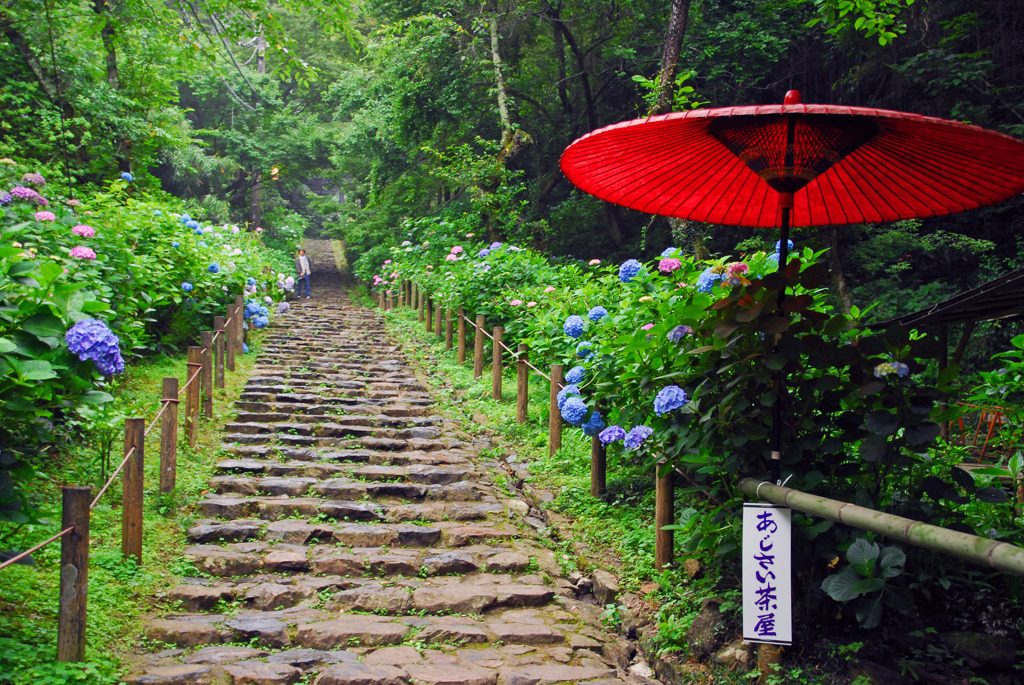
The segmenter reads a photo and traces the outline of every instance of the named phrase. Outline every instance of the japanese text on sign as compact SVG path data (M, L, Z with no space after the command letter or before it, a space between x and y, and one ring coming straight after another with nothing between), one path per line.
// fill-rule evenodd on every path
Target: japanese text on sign
M760 503L748 503L744 505L743 528L743 636L746 641L776 644L792 644L791 577L791 512L789 508Z

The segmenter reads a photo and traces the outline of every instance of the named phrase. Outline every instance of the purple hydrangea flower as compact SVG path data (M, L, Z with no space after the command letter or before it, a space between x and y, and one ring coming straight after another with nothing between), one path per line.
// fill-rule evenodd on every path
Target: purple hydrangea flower
M249 352L249 348L247 344L245 343L244 342L242 348L244 349L242 350L244 355L245 354Z
M672 329L667 335L668 341L677 342L689 335L693 334L693 328L687 325L680 325Z
M584 434L590 437L598 436L601 431L605 428L605 423L600 413L595 410L592 413L589 419L583 424L582 428Z
M490 252L487 248L483 248L478 252L477 256L483 258L483 257L487 257L490 253Z
M569 315L563 325L563 330L566 335L575 339L577 339L582 335L584 324L582 317L578 315Z
M69 350L83 361L92 360L100 372L105 376L111 376L124 371L124 363L118 347L119 339L104 322L94 319L86 319L77 323L68 330L65 337Z
M603 318L608 315L608 311L604 307L600 306L596 306L591 308L587 315L587 318L594 322L598 322Z
M653 429L649 427L641 425L633 428L624 436L624 445L631 450L638 448L648 437L653 434Z
M616 425L612 425L600 432L598 436L601 442L606 445L621 440L626 437L626 432L620 427Z
M580 396L580 389L575 385L571 384L563 387L557 394L556 399L557 406L560 410L569 396Z
M277 311L278 315L284 314L286 312L290 309L289 303L283 301L278 304Z
M717 282L722 278L722 274L716 272L712 266L702 272L698 278L696 285L699 292L706 293L710 293L716 282Z
M619 278L621 282L628 283L641 271L642 267L641 263L633 258L625 262L620 266L619 273Z
M22 180L23 183L27 183L41 188L46 185L46 180L42 175L36 172L28 172L23 175Z
M251 276L247 278L246 283L247 285L252 286L256 285L256 280L255 278Z
M50 203L39 194L36 190L22 186L16 184L10 191L11 196L16 199L34 202L40 206L46 206Z
M593 343L589 341L581 341L576 348L576 353L579 358L587 358L593 355Z
M688 397L683 389L673 384L662 389L658 394L654 402L654 407L655 413L659 416L681 407L686 404Z
M583 422L588 410L586 405L580 397L576 396L571 396L566 399L561 408L561 417L568 423L577 427L582 426Z
M172 243L172 248L176 248L180 247L180 243L176 241Z
M580 366L575 366L566 373L565 380L574 385L582 383L586 375L586 371L584 367Z
M13 197L9 192L5 191L0 191L0 205L6 205L13 201Z
M495 241L490 245L488 249L491 251L497 250L497 249L501 248L503 244L500 242Z

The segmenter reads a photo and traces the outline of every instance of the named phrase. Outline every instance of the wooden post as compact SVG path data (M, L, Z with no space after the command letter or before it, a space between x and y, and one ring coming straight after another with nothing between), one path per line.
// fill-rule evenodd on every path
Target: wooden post
M162 403L166 405L161 420L160 463L159 486L162 493L172 492L176 485L176 463L178 432L177 428L178 410L178 392L179 382L176 377L164 377L162 388Z
M492 399L499 402L502 398L502 345L503 327L494 327L492 330L493 341L492 342Z
M425 322L426 332L431 333L434 329L433 325L434 321L433 311L434 303L433 298L426 298L425 307Z
M757 668L761 675L757 682L762 683L767 682L769 676L778 675L778 667L781 662L782 646L771 644L763 643L758 645L757 652Z
M517 372L517 423L523 423L527 421L528 417L528 399L529 367L527 366L528 356L528 346L524 343L520 343L517 349L518 353Z
M209 418L213 418L213 335L212 331L202 331L200 334L200 343L203 350L202 361L201 379L202 395L202 411L203 415Z
M75 528L61 539L60 581L58 619L57 661L68 662L80 662L85 660L90 520L91 487L64 487L62 493L62 530L70 526Z
M466 337L466 324L464 308L460 306L458 309L457 336L457 360L459 364L464 364L466 360L466 348L467 344Z
M214 349L214 387L223 389L225 385L224 362L225 364L225 338L224 325L225 319L221 316L214 316L214 332L215 336Z
M474 380L478 380L482 377L483 365L484 332L486 323L484 315L478 315L476 318L474 333Z
M434 330L438 338L443 338L445 334L442 328L442 308L439 303L436 303L434 311Z
M656 477L656 498L655 525L656 529L655 548L655 568L660 571L673 563L673 530L663 530L663 526L673 525L674 515L674 473L672 469L663 463L658 463Z
M186 392L186 407L185 418L188 442L191 447L195 447L198 439L198 417L200 398L200 378L196 377L189 385L189 381L195 373L202 371L202 348L197 346L189 346L188 351L188 361L186 365L187 369L185 380L187 385Z
M561 446L561 438L562 424L560 412L557 401L557 396L564 383L564 366L557 364L551 366L551 375L549 413L549 456L553 456Z
M421 287L417 286L418 296L417 300L418 314L418 322L422 324L424 321L425 315L426 297Z
M234 372L236 369L236 364L235 357L237 352L234 337L234 322L233 317L237 315L237 311L235 305L228 305L226 309L225 324L222 326L225 330L223 334L225 349L225 363L227 370ZM231 318L230 322L226 321Z
M454 322L451 307L445 309L445 333L444 331L445 347L446 351L451 351L453 348L453 337L454 329L453 331Z
M245 303L243 295L236 295L236 304L238 315L235 319L235 337L236 349L238 353L242 353L245 339L245 332L243 327L245 310Z
M591 469L590 473L591 477L591 495L596 498L603 498L606 493L606 451L605 446L600 440L598 436L593 436L591 447Z
M125 423L124 450L126 456L130 450L134 450L133 454L128 458L123 470L122 523L122 553L124 557L134 557L137 564L141 565L142 557L143 479L145 436L145 420L141 418L126 418Z

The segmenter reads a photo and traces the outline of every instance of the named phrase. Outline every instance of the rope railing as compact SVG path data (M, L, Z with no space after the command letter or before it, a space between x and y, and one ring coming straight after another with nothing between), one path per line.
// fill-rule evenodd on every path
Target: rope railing
M550 383L551 379L550 376L539 369L527 360L521 360L518 351L513 350L506 345L502 340L498 342L513 358L516 362L523 361L533 370ZM493 341L494 337L485 330L477 327L475 322L463 313L460 317L470 325L471 325ZM559 383L559 388L565 388L563 384Z
M0 564L0 569L15 564L22 559L26 558L34 552L63 537L74 530L75 526L70 526L46 540Z

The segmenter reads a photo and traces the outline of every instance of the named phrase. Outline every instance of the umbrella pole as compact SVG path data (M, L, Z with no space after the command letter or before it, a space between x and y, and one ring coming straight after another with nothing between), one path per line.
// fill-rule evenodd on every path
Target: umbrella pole
M776 484L780 481L781 455L782 408L785 389L785 379L781 370L773 372L773 381L776 397L773 407L773 417L770 441L771 457L771 482ZM781 225L779 251L778 271L782 272L788 260L788 251L790 220L790 215L793 203L793 197L791 193L780 193ZM779 316L783 316L782 307L786 294L785 284L779 293L777 303Z

